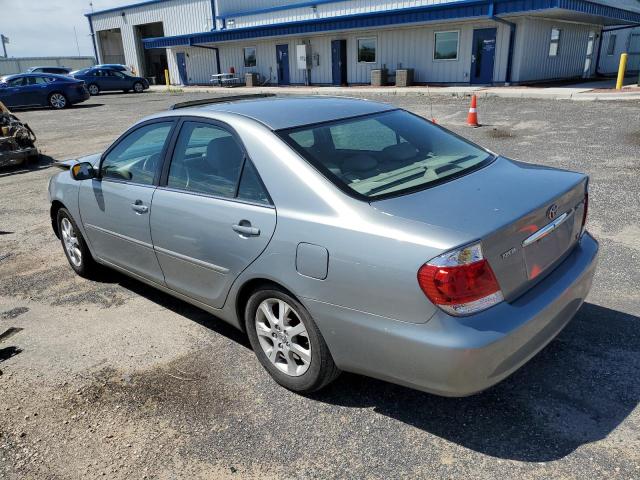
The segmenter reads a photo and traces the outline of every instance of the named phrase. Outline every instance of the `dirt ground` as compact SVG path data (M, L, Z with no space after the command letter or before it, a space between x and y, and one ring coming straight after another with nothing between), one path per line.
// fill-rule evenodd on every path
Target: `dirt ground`
M36 131L44 156L39 166L0 170L0 333L10 331L0 344L0 479L345 478L601 478L640 479L640 103L486 99L479 104L481 129L464 127L468 99L437 97L431 107L427 97L378 97L428 117L499 152L515 159L588 172L591 177L589 228L602 244L599 268L590 298L562 334L533 360L501 384L481 394L464 399L445 399L347 373L326 390L305 398L278 387L261 368L242 334L206 313L114 272L95 282L74 275L50 226L47 181L58 170L50 162L100 151L135 120L179 102L204 95L147 93L142 95L102 95L66 111L35 110L17 113Z

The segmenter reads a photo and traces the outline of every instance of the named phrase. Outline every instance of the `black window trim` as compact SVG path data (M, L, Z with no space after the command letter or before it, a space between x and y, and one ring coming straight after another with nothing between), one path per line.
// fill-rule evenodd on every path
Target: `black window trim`
M160 179L161 167L166 160L166 156L168 151L168 147L175 134L176 129L177 119L170 117L163 117L150 120L136 124L127 130L115 140L101 156L98 166L98 170L96 178L97 180L146 187L156 188ZM161 160L156 168L153 180L151 184L147 184L109 177L102 177L102 166L104 161L110 152L130 135L134 133L138 130L152 124L158 123L172 123L171 128L168 134L160 154Z
M178 120L162 163L162 168L157 187L164 190L176 192L184 194L210 198L261 207L275 209L275 205L272 198L261 177L255 163L249 155L245 146L237 132L227 123L214 119L196 116L181 116ZM168 186L168 175L180 132L186 122L193 122L212 125L221 128L230 133L241 149L243 154L243 160L236 183L234 197L229 197L208 193L192 191ZM263 189L267 196L268 204L262 203L240 198L238 198L239 188L247 161L252 164L259 183Z
M477 164L462 171L424 184L372 197L360 193L351 188L341 179L322 164L309 157L307 153L288 136L288 134L324 125L330 125L342 121L370 117L393 112L401 111L407 113L427 122L428 120L410 111L399 108L395 108L376 112L352 116L277 130L274 131L291 149L341 191L351 197L370 204L375 202L403 196L429 189L465 176L475 172L493 163L499 156L479 145L435 123L432 125L451 135L487 153L487 158Z

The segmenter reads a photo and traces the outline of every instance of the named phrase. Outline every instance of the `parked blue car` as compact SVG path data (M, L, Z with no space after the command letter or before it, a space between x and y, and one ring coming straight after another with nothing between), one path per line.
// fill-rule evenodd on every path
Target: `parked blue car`
M140 93L149 88L149 82L144 78L130 75L116 70L112 68L99 68L93 67L91 68L71 72L71 76L85 82L91 95L97 95L102 91L123 91L126 93L132 90L136 93Z
M84 82L67 76L51 74L33 73L35 74L21 74L11 75L0 78L0 101L10 108L40 106L49 106L55 109L61 109L88 100L90 96Z

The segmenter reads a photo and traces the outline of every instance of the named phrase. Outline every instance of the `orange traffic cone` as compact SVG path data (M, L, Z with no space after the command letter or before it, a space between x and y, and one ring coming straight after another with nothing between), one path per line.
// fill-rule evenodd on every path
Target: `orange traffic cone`
M475 127L479 127L477 111L477 100L476 95L472 95L471 105L468 113L467 122L468 126Z

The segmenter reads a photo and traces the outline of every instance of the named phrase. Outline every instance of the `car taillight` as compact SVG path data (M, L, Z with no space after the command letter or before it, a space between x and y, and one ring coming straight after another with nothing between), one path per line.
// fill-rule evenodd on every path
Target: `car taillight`
M459 316L472 314L486 309L504 300L498 281L487 260L483 256L480 243L443 254L433 259L421 267L418 272L418 284L430 301L448 313Z
M584 233L586 225L588 209L589 200L589 196L588 192L589 191L585 192L584 203L583 215L581 228L581 232Z

